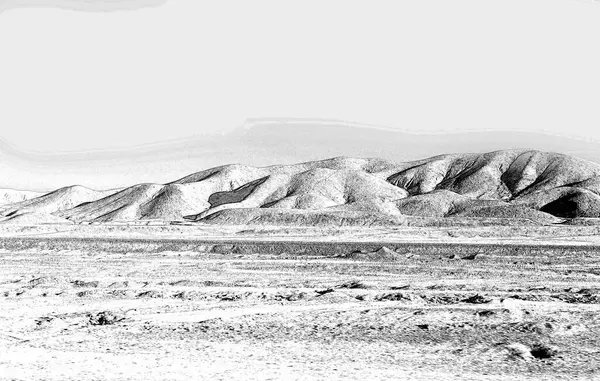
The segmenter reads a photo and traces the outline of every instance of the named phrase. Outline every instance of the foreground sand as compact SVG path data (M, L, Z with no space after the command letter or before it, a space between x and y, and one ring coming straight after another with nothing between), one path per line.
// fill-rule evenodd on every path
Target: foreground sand
M0 379L96 380L100 379L179 380L348 379L483 380L596 379L600 376L600 250L587 230L574 245L555 232L484 238L485 230L450 230L454 237L441 229L394 236L376 233L346 231L334 236L321 235L322 245L313 232L210 228L196 230L197 237L184 227L80 227L76 228L47 227L4 229L0 238ZM371 253L382 245L391 249ZM427 246L418 242L442 243Z

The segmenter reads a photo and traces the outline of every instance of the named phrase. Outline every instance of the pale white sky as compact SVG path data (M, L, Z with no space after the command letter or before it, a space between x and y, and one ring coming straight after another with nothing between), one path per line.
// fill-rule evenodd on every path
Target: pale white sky
M0 137L22 150L45 152L120 148L207 133L225 132L241 125L246 118L268 117L331 118L419 131L499 129L537 130L600 139L600 3L578 0L399 0L383 1L317 0L289 1L275 0L231 1L169 0L165 5L132 11L106 13L40 8L11 9L0 14Z

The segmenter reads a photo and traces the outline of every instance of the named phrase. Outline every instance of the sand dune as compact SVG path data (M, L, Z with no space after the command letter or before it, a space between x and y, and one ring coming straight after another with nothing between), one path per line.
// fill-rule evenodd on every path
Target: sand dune
M147 220L190 220L210 223L313 224L402 224L406 216L429 217L459 217L528 219L543 224L561 222L563 218L586 217L600 217L600 165L577 158L556 153L522 150L505 150L481 154L449 154L411 162L399 163L378 159L359 159L342 157L290 165L259 167L228 165L197 172L168 184L140 184L118 191L97 192L83 187L69 187L29 200L0 207L1 215L8 216L27 213L46 213L75 222L101 222Z

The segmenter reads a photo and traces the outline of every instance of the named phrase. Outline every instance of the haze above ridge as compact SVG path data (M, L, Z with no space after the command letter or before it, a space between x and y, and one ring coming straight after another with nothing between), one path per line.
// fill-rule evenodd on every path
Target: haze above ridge
M479 153L505 149L533 149L542 151L559 152L595 162L600 162L600 144L586 140L533 132L497 131L481 131L427 135L410 133L389 128L381 128L332 120L306 119L263 118L248 120L240 127L226 134L202 135L128 149L85 152L39 153L22 151L6 142L0 141L0 171L3 175L0 188L46 191L69 185L79 184L96 189L108 189L128 186L133 183L154 182L168 182L174 177L183 176L201 169L234 163L256 166L288 164L339 156L366 158L376 157L397 162L415 160L447 152L460 153Z

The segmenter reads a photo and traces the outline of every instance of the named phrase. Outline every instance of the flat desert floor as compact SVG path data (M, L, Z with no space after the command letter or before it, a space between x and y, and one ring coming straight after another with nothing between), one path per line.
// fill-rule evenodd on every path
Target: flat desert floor
M600 378L600 248L597 244L597 227L521 228L407 229L303 230L156 226L14 227L0 228L0 380L280 380L591 380Z

